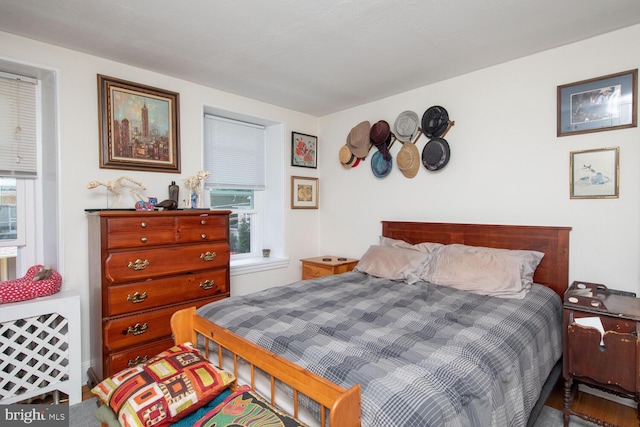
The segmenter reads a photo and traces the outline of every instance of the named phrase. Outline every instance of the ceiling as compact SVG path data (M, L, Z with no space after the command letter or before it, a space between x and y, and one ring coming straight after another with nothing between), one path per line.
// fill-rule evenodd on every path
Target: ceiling
M0 0L0 30L139 67L316 116L322 116L480 69L640 23L640 2L633 0L340 0L134 0Z

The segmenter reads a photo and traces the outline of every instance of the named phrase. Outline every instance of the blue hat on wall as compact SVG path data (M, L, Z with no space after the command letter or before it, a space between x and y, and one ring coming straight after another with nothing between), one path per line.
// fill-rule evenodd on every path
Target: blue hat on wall
M393 164L391 155L388 156L388 159L385 159L384 155L380 151L376 151L371 158L371 168L374 175L378 178L383 178L387 176L391 171Z

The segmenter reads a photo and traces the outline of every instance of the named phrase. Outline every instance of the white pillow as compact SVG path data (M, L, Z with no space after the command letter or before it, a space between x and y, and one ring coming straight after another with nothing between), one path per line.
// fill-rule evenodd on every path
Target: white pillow
M440 249L434 256L431 268L424 270L421 279L435 284L449 286L479 294L509 298L524 298L532 283L535 270L544 256L541 252L478 247L456 244L452 244Z
M377 277L403 281L412 284L419 281L425 267L433 255L415 250L411 250L388 246L372 245L361 258L354 270Z

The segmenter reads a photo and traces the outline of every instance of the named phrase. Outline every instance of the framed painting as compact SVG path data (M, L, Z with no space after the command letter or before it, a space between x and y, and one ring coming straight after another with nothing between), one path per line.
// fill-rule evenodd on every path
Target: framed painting
M319 182L319 178L314 178L295 176L291 176L291 209L318 209Z
M143 85L98 74L98 90L100 141L100 168L119 169L158 172L180 173L179 110L179 93Z
M294 166L312 168L317 168L317 148L318 140L316 136L309 135L297 132L292 132L292 136L291 165Z
M571 152L570 165L570 195L571 199L588 199L619 198L619 147L610 147L610 148L576 151Z
M557 87L557 136L563 136L618 129L637 127L637 83L638 69L618 73L563 85Z

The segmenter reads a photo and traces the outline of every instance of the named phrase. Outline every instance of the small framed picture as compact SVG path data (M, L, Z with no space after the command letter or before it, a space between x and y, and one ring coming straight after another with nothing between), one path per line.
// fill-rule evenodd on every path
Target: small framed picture
M314 178L295 176L291 176L291 209L318 209L319 182L319 178Z
M637 83L638 69L618 73L563 85L557 87L557 136L563 136L634 127L637 127Z
M612 147L610 148L576 151L571 152L570 165L570 195L571 199L584 199L619 198L619 147Z
M312 168L317 168L317 146L318 140L316 136L309 135L297 132L292 132L291 166L294 166Z

